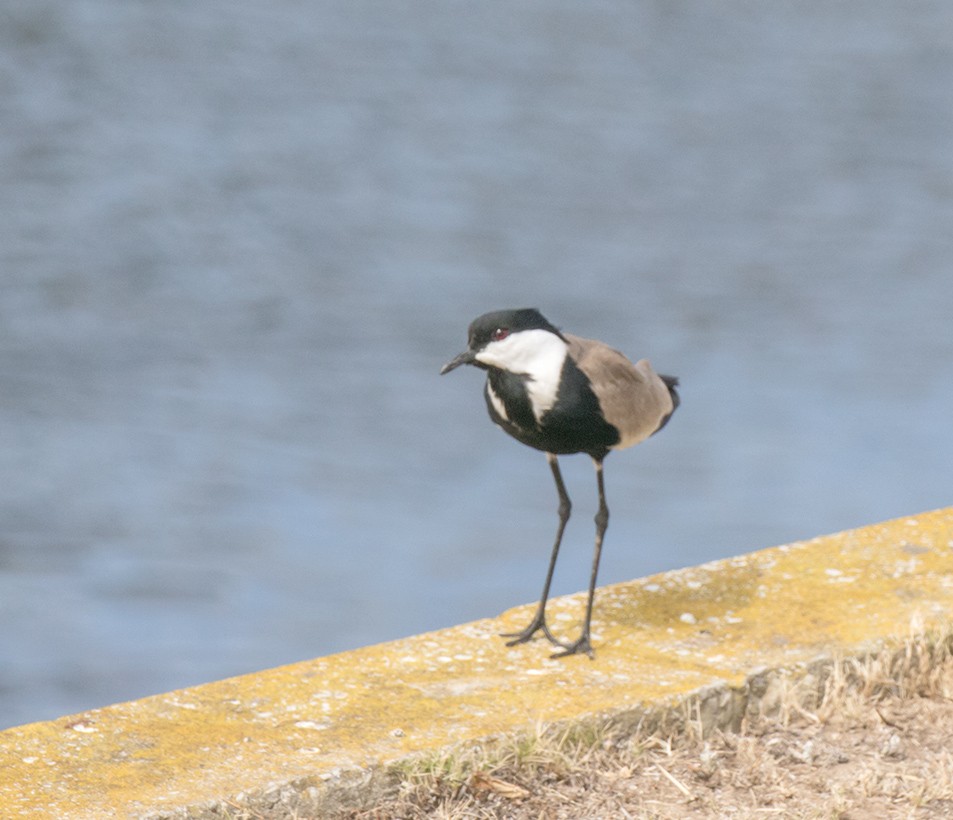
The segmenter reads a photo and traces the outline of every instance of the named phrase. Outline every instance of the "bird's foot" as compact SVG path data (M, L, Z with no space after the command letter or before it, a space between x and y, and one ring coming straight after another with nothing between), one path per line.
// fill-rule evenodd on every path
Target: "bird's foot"
M570 644L565 644L561 642L554 642L563 649L552 654L550 658L560 658L576 654L586 654L590 659L594 659L594 652L591 645L588 631L586 631L574 642Z
M544 635L550 643L556 646L562 646L561 642L556 639L551 632L546 624L544 612L540 611L526 628L518 632L506 633L501 633L501 637L508 638L512 638L506 642L506 646L512 646L530 641L534 637L537 632L542 631Z

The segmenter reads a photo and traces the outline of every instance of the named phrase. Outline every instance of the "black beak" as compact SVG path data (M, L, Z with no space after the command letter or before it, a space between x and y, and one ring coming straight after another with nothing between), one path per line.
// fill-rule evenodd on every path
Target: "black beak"
M470 350L466 350L444 365L440 371L440 375L443 375L451 371L464 364L473 364L475 361L475 356L474 352Z

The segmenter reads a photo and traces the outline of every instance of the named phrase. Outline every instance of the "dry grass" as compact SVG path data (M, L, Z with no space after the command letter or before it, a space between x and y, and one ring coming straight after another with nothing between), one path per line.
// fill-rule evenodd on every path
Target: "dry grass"
M782 818L860 820L887 818L953 818L953 631L940 635L915 635L904 643L860 659L846 659L773 676L769 694L747 713L738 732L709 731L701 724L699 703L690 703L663 722L634 732L611 726L540 727L521 737L500 739L402 763L392 770L394 784L385 800L334 815L276 810L265 814L237 810L226 815L238 820L329 817L344 820L490 820L584 820L588 818L633 818L659 820L683 818Z

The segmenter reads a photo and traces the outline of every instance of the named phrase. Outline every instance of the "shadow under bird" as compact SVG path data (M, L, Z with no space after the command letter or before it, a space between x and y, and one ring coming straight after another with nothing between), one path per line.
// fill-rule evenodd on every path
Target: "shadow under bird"
M603 461L610 451L636 445L663 428L679 404L678 378L657 374L645 358L635 363L604 343L561 332L534 308L493 311L478 317L468 327L468 348L441 368L442 375L466 363L487 371L484 393L491 420L517 440L546 454L559 497L557 532L540 601L534 618L521 632L504 634L510 646L530 640L539 631L559 649L552 657L583 653L593 657L590 634L594 595L603 539L610 518L604 492ZM595 518L595 544L583 629L578 639L569 644L559 641L547 627L545 609L563 533L572 509L556 456L586 452L594 461L600 503Z

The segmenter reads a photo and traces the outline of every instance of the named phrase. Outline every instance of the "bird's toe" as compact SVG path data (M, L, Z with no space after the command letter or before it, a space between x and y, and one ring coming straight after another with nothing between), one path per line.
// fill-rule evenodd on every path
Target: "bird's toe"
M552 654L550 658L561 658L576 654L586 654L590 659L594 659L594 652L590 643L589 636L584 634L574 642L570 644L564 644L560 642L556 642L562 649Z
M561 642L552 634L543 618L537 618L521 631L508 633L501 633L501 637L511 639L506 642L506 646L513 646L530 641L538 632L542 632L544 636L548 639L550 643L556 646L562 646Z

